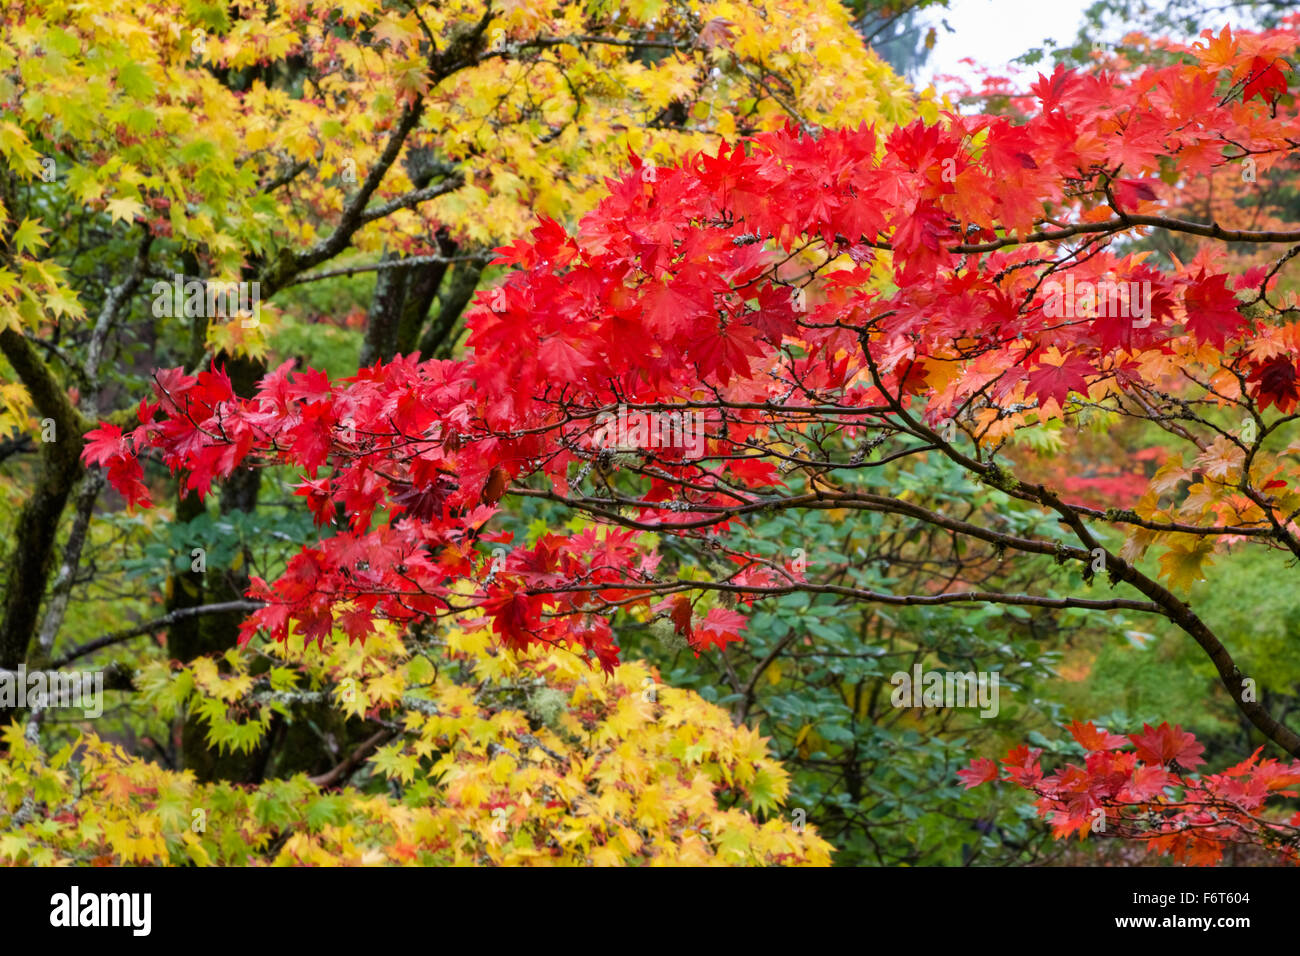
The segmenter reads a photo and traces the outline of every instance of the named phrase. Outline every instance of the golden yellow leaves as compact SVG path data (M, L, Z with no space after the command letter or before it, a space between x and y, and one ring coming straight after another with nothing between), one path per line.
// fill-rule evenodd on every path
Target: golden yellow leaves
M135 217L143 213L145 206L134 198L115 198L107 201L106 209L110 216L112 222L124 221L129 223L134 221Z
M41 174L40 156L31 145L26 133L17 125L8 121L0 122L0 152L5 158L8 168L15 172L21 171L31 178Z
M767 754L766 742L753 728L733 726L728 713L687 691L666 687L641 663L624 664L608 680L566 652L512 657L482 639L484 629L451 628L419 650L393 628L383 628L363 647L343 641L297 650L277 644L198 661L172 672L162 663L139 675L144 698L170 714L191 707L211 722L214 740L241 747L273 708L289 714L295 695L329 702L358 717L385 719L400 731L370 755L367 771L404 789L401 800L351 790L323 795L303 777L266 783L253 790L206 785L132 758L92 735L77 743L79 792L61 764L72 749L45 764L13 725L4 731L12 756L0 770L0 825L37 784L71 810L49 824L44 838L0 841L0 859L14 862L103 860L134 863L417 864L579 865L828 864L830 847L815 834L775 817L760 825L754 813L775 814L788 793L788 776ZM280 656L287 662L260 679L248 667L257 654ZM257 855L274 841L284 844L272 861Z
M14 429L26 427L28 418L32 410L30 395L21 384L0 384L0 433L8 433ZM3 289L0 287L0 298L3 298Z
M238 273L251 253L311 243L334 227L337 215L379 160L403 104L423 96L424 116L372 199L376 205L413 190L405 159L422 150L458 167L466 185L421 207L367 224L351 245L364 254L447 225L458 240L483 247L524 235L539 214L573 222L598 202L604 180L624 167L629 148L661 162L795 117L829 125L910 119L915 110L906 83L863 46L841 6L809 0L609 4L573 0L423 5L419 15L370 0L348 0L341 4L292 3L238 8L213 26L192 22L192 12L176 2L92 12L82 4L34 4L0 35L0 83L16 67L23 75L19 110L0 124L0 150L9 168L30 179L42 174L32 138L51 117L57 120L58 188L123 231L144 218L159 234L203 250L220 273ZM2 304L5 323L37 325L46 317L78 317L81 309L69 289L33 287L20 308ZM449 76L430 72L424 27L446 44L468 34L490 10L482 42ZM291 57L304 59L308 76L291 84L259 77L237 92L217 74L264 64L266 77L278 77ZM211 344L235 352L260 355L263 339L224 329ZM644 56L629 55L628 46L652 20L667 45ZM264 187L299 163L307 167L287 185L269 192ZM718 24L707 42L696 44L689 23Z
M1203 573L1204 565L1213 553L1215 544L1213 540L1198 536L1188 535L1176 535L1168 550L1160 558L1161 573L1173 587L1185 591L1204 579Z

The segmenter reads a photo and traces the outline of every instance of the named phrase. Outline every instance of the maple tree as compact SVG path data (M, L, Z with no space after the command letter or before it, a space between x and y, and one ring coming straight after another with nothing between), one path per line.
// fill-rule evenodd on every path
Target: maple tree
M1157 56L1057 72L979 116L941 115L860 46L838 6L805 3L465 4L154 6L105 16L60 3L6 10L0 35L0 149L5 155L1 425L53 422L60 440L0 444L20 476L0 489L12 510L0 666L62 667L110 656L109 687L132 700L135 755L33 718L4 732L1 857L12 862L827 862L817 833L773 818L806 810L837 847L894 813L868 840L877 861L953 861L962 828L986 830L986 807L953 789L993 777L984 757L957 778L953 766L1019 732L1024 711L993 722L897 710L879 690L893 666L992 660L1016 702L1052 669L1034 643L1044 628L1173 626L1194 637L1253 726L1294 754L1275 684L1249 643L1184 602L1210 563L1248 551L1294 556L1294 245L1294 25L1260 34L1213 30L1195 47L1151 44ZM1047 774L1029 749L1008 756L1007 779L1033 790L1059 836L1105 831L1200 864L1242 845L1293 855L1295 820L1265 797L1289 797L1294 768L1256 756L1219 775L1203 774L1180 729L1163 726L1126 740L1082 729L1083 764ZM261 282L262 318L148 315L148 283L178 274ZM140 624L104 623L125 590ZM788 779L751 726L761 723L794 774ZM165 507L122 514L104 479L133 504ZM152 635L162 646L124 657L124 645ZM1060 301L1052 286L1102 293ZM610 448L611 419L634 427ZM211 570L189 563L196 541Z
M120 735L140 743L129 756L111 748L118 724L80 741L38 706L4 732L4 855L10 862L249 860L249 852L275 857L275 835L298 809L312 832L339 821L337 851L304 853L299 835L280 861L422 860L519 862L536 857L523 837L499 853L485 826L501 808L560 862L826 862L826 848L810 829L770 819L787 791L761 740L686 691L661 690L653 730L624 711L605 728L605 697L560 661L522 693L479 679L464 723L393 735L393 727L428 716L427 700L383 696L408 684L406 671L368 641L366 665L384 671L382 694L363 709L318 689L354 677L296 659L267 673L269 649L233 646L249 573L277 571L312 528L259 502L261 474L225 474L219 504L184 496L156 517L122 515L104 483L130 477L121 462L92 463L104 450L81 439L101 416L109 429L135 422L134 399L153 364L178 363L191 371L217 360L250 395L268 360L303 353L352 365L411 352L450 355L462 337L463 309L485 277L492 246L527 235L538 212L573 222L602 196L631 149L651 163L793 121L807 127L937 116L850 29L847 12L809 2L168 3L101 10L95 4L11 3L0 16L0 490L6 515L0 670L101 667L110 689L153 713L132 713ZM407 801L443 800L428 788L465 776L436 825L423 815L412 841L405 804L373 796L421 781ZM548 762L565 780L512 772L512 788L484 778L496 807L467 799L489 764L504 773L500 747L522 763ZM254 285L254 312L191 308L190 285ZM217 845L184 835L177 806L225 811ZM361 338L328 348L310 323L360 316ZM545 758L509 735L528 724L537 733ZM159 311L158 283L179 288L174 309ZM593 814L575 789L609 791ZM550 806L529 804L530 787L556 789ZM477 653L486 676L507 665L498 655ZM453 681L415 682L459 700ZM421 661L434 658L421 636L405 635ZM317 801L311 789L365 782ZM267 701L297 679L314 689ZM213 687L251 689L254 699L236 701ZM196 773L201 782L160 770L149 759ZM71 781L107 780L70 798ZM156 497L172 497L174 484L153 482ZM385 750L369 745L380 732L394 737ZM471 733L466 751L446 734ZM610 788L610 766L629 782ZM255 829L235 821L261 812Z
M1014 771L1006 778L1039 794L1039 813L1054 821L1058 836L1074 830L1082 837L1106 831L1184 861L1213 863L1225 860L1225 853L1260 848L1294 861L1296 820L1278 807L1259 816L1264 800L1291 783L1288 767L1268 761L1257 769L1258 750L1252 758L1201 782L1178 767L1142 770L1131 778L1168 779L1168 795L1186 787L1181 810L1164 794L1152 808L1145 801L1158 791L1123 789L1126 779L1108 761L1093 758L1060 774L1062 789L1040 788L1033 777ZM1100 509L1136 506L1182 440L1135 422L1117 423L1110 437L1084 433L1073 436L1068 455L1059 435L1050 431L1013 454L1017 462L1076 500ZM1284 232L1295 222L1298 208L1293 186L1297 157L1290 151L1258 166L1247 150L1239 162L1215 166L1201 175L1184 178L1172 164L1162 163L1156 175L1171 188L1163 197L1170 216L1218 223L1222 228ZM1100 2L1093 7L1074 52L1077 60L1121 72L1134 72L1142 65L1167 66L1183 59L1185 46L1157 38L1177 6L1141 12L1154 20L1145 33L1134 28L1135 11ZM1231 633L1239 660L1276 650L1276 621L1261 613L1260 594L1243 595L1240 582L1268 567L1229 558L1238 565L1236 577L1198 583L1195 592L1226 633ZM1257 387L1260 410L1281 401L1290 408L1290 360L1279 356L1256 364L1245 384ZM1221 270L1234 274L1276 267L1276 253L1265 243L1225 243L1218 250ZM1194 257L1203 239L1183 233L1155 229L1135 239L1130 248L1184 260ZM1254 63L1242 95L1284 95L1286 62ZM1267 692L1276 712L1290 712L1295 693L1282 659L1274 653L1269 663ZM993 78L979 92L966 88L964 102L999 103L1017 117L1028 104L1022 99L1005 100L1007 86ZM1129 31L1118 44L1101 46L1092 39L1104 32L1098 22L1108 14L1117 14ZM972 785L998 776L981 776L996 765L980 758L962 776ZM1288 12L1252 4L1252 16L1276 22ZM1037 753L1027 765L1025 747L1007 755L1008 765L1037 767ZM1137 647L1152 639L1151 634L1126 630L1125 637ZM1117 831L1114 808L1136 811ZM1223 602L1240 606L1227 625ZM1259 618L1257 634L1240 622ZM1225 553L1241 555L1229 542Z
M825 592L880 605L988 604L1164 617L1205 651L1242 714L1281 750L1300 756L1300 739L1258 700L1223 640L1178 596L1229 542L1299 555L1294 453L1295 293L1277 288L1282 270L1300 248L1296 229L1236 229L1166 214L1171 185L1250 159L1265 170L1297 149L1289 60L1298 41L1294 29L1235 33L1226 27L1183 49L1180 63L1122 73L1059 70L1035 83L1026 121L952 114L879 133L870 126L812 131L791 126L696 154L647 176L640 157L572 234L551 219L499 252L511 271L469 317L468 358L447 362L402 355L341 380L284 365L266 375L250 398L237 397L223 369L160 371L132 430L107 423L89 434L85 453L133 503L149 500L139 455L155 453L199 495L240 466L275 464L299 471L298 493L328 534L293 558L277 581L253 580L244 637L366 640L379 624L482 612L506 649L567 645L614 673L618 655L612 620L660 614L701 653L723 653L745 633L745 610L780 594ZM763 555L737 532L759 515L810 509L874 512L904 524L931 526L984 557L1044 556L1079 569L1081 587L1047 577L1021 591L973 587L945 568L904 592L849 587ZM1059 422L1062 434L1119 420L1149 421L1181 442L1133 508L1091 508L1012 467L1004 452L1022 432ZM923 506L879 479L939 455L994 492L992 506L964 518ZM671 444L612 448L597 438L598 417L618 410L704 417L707 448L697 459ZM491 528L503 500L545 501L589 520L519 540ZM1149 289L1146 315L1093 297L1062 314L1044 288L1049 280L1080 288L1133 282ZM720 577L662 571L667 546L721 548L733 569ZM1127 250L1126 239L1150 230L1206 239L1188 261ZM1224 272L1221 243L1285 247L1266 265ZM1157 571L1142 559L1162 547Z
M175 363L194 370L217 358L247 395L275 355L326 352L290 344L311 337L313 313L339 321L340 302L363 318L345 363L409 353L449 355L462 337L464 307L486 275L491 246L525 235L538 211L570 221L592 207L630 148L654 162L796 119L799 123L891 122L934 110L861 43L841 8L808 2L565 3L319 3L304 1L223 8L175 2L107 11L70 3L10 4L0 21L0 337L0 431L18 430L0 444L6 524L0 668L39 668L117 627L104 595L132 595L131 613L160 622L135 634L166 632L167 652L187 662L234 645L249 571L281 560L265 538L297 543L305 531L293 516L270 518L258 510L259 474L230 475L213 516L191 495L168 512L190 537L161 521L136 524L104 512L104 473L81 465L82 436L100 415L121 426L133 419L132 399L152 364ZM174 311L158 312L158 282L233 282L256 286L256 311L191 309L187 291ZM243 775L251 766L207 753L201 725L188 720L183 762L205 778ZM193 570L188 556L196 543L212 562L206 571ZM122 562L115 552L133 545L149 557ZM84 567L93 559L98 572L87 589ZM171 572L154 587L158 566Z

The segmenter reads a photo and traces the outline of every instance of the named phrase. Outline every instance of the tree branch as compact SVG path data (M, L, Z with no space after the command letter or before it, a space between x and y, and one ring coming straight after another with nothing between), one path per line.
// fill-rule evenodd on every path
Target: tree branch
M196 616L225 613L236 611L253 611L265 606L262 602L248 601L230 601L219 603L178 609L144 623L105 635L74 648L51 663L51 667L58 668L96 651L142 635L149 634L182 620Z

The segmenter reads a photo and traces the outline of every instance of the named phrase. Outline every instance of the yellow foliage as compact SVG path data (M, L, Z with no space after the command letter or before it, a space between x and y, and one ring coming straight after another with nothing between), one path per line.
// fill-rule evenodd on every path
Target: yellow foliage
M13 0L0 30L0 100L20 104L0 125L0 159L12 173L45 192L57 192L125 235L139 223L203 254L211 276L237 275L255 259L274 263L278 249L300 250L334 229L340 212L381 162L403 110L419 101L420 117L367 203L370 210L411 195L416 157L436 164L435 179L454 171L463 184L428 201L395 205L353 235L350 247L369 256L387 245L428 245L439 226L472 246L505 243L531 230L539 214L574 220L594 206L607 178L626 166L629 149L657 162L789 122L836 126L936 118L938 106L927 96L918 103L907 84L861 42L842 5L818 0L696 0L667 4L593 4L585 0L395 4L361 2L249 3L194 23L194 7L176 0L104 6L59 0ZM39 326L51 316L83 317L83 309L65 277L41 269L18 278L0 276L0 325ZM15 231L14 258L25 263L37 261L46 228L34 222ZM258 355L265 342L236 328L213 330L213 345ZM303 83L267 86L291 62L303 61ZM238 90L222 76L255 66L257 77ZM0 227L15 214L0 205Z
M295 705L324 700L357 714L348 697L364 697L362 737L387 727L390 739L370 752L353 785L326 791L303 774L251 788L197 782L190 772L175 773L127 754L118 746L88 733L61 754L46 759L14 723L2 734L9 756L0 766L0 860L13 863L360 865L827 865L831 847L812 830L774 815L788 794L788 773L768 755L765 739L691 691L661 686L647 664L628 662L607 679L564 650L515 657L471 636L481 631L451 627L430 641L384 629L363 646L340 640L302 648L266 645L177 668L154 667L138 681L145 700L174 708L179 700L210 723L210 737L228 747L251 746L266 733L272 710L292 720ZM252 674L250 665L265 654L284 659L274 672L276 687L316 687L320 690L272 689L270 676Z

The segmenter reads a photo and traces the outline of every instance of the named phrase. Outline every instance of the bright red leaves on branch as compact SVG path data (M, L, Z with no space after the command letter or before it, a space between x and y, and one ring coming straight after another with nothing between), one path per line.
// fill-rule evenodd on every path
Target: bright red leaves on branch
M1287 92L1288 86L1285 71L1287 64L1283 61L1256 56L1251 62L1248 80L1243 91L1243 98L1247 100L1257 96L1271 104Z
M125 436L105 426L93 432L85 453L133 503L147 501L135 453L152 448L201 495L238 466L276 460L302 470L301 494L321 525L347 524L291 565L277 585L255 585L256 595L280 605L252 619L282 638L292 620L322 640L341 604L345 631L362 638L366 614L401 619L478 605L507 643L593 641L590 626L561 623L636 597L637 570L648 558L632 531L613 533L621 558L576 548L572 537L513 551L485 589L486 564L467 549L512 483L564 498L599 453L592 438L598 416L623 404L702 423L700 458L663 443L638 522L642 529L699 528L672 504L701 508L727 506L780 482L772 461L733 453L769 433L777 415L759 410L764 403L822 401L867 409L891 393L923 401L935 422L982 390L994 405L1057 412L1073 397L1138 383L1153 356L1176 348L1183 335L1225 351L1250 330L1235 293L1209 259L1159 270L1150 259L1104 248L1040 273L1049 242L1025 242L1023 236L1072 218L1094 230L1111 215L1109 191L1125 210L1159 206L1160 193L1142 173L1171 156L1191 176L1228 161L1211 156L1226 134L1261 155L1285 148L1292 128L1270 111L1279 89L1275 57L1243 96L1211 106L1183 95L1183 85L1216 69L1243 69L1261 43L1244 34L1223 64L1150 69L1134 80L1060 70L1034 88L1042 108L1017 126L1003 117L959 116L897 128L881 139L873 129L773 132L641 176L640 160L573 236L551 219L500 254L514 270L470 319L470 359L422 363L403 357L335 383L316 370L271 372L250 400L236 398L222 369L159 372L153 401L141 404L141 427ZM1286 366L1273 359L1249 372L1261 402L1289 408L1296 391ZM728 613L695 628L704 646L723 646L743 629ZM451 599L465 579L480 581L477 594ZM717 403L751 409L728 412L725 438ZM872 276L891 277L894 291L881 291ZM1128 175L1113 179L1118 154Z
M981 757L956 774L968 789L1002 778L1038 795L1037 812L1052 823L1056 836L1102 839L1116 837L1141 841L1152 854L1171 855L1178 862L1208 866L1221 861L1225 849L1234 845L1284 846L1283 857L1298 863L1295 838L1300 812L1286 821L1270 819L1268 799L1296 796L1300 778L1300 761L1260 760L1261 748L1245 761L1218 774L1193 775L1188 772L1202 761L1203 748L1191 734L1165 723L1125 738L1097 728L1091 723L1073 723L1068 729L1085 753L1083 764L1067 763L1051 774L1041 768L1041 751L1018 748L1006 755L1001 772L992 760Z
M1113 242L1150 226L1187 232L1187 223L1162 216L1173 182L1292 153L1295 127L1284 60L1296 38L1279 32L1220 36L1188 51L1196 60L1119 75L1058 70L1018 101L1025 118L953 115L880 133L871 128L769 132L649 171L638 159L573 233L551 219L499 254L512 272L478 299L464 360L381 362L342 381L284 366L266 375L251 398L236 397L222 369L160 372L137 429L125 435L105 425L91 434L86 453L133 502L147 502L136 455L155 454L201 495L238 467L275 463L298 470L300 495L329 536L296 557L276 583L254 581L250 594L269 603L245 627L324 641L335 630L363 640L379 618L401 622L477 611L508 648L544 643L571 647L608 670L618 659L610 618L622 607L664 613L697 650L724 647L742 637L744 610L694 607L687 582L661 580L652 536L703 537L712 530L740 531L783 481L782 440L824 413L853 435L889 426L889 416L915 416L937 428L956 415L984 448L1081 402L1157 387L1179 364L1215 357L1229 377L1242 372L1262 407L1290 408L1296 400L1295 369L1270 353L1248 355L1274 276L1252 275L1230 283L1219 253L1203 249L1187 264ZM1096 804L1099 778L1108 798L1157 792L1167 754L1186 769L1195 748L1158 730L1143 735L1135 754L1085 732L1091 762L1080 778L1051 776L1075 830L1080 809ZM509 495L533 495L577 510L601 523L485 549L499 502ZM731 582L739 609L799 580L758 553L740 553ZM1021 786L1047 786L1036 753L1021 748L1002 767ZM622 472L641 482L637 493L601 488L595 477ZM977 783L991 772L983 763L962 778Z
M1167 723L1155 729L1145 724L1141 735L1133 734L1128 737L1135 746L1138 758L1145 763L1167 765L1177 762L1181 766L1189 769L1204 762L1200 755L1204 752L1204 748L1196 742L1192 734L1184 732L1178 727L1170 728Z
M1228 338L1237 337L1245 321L1238 310L1238 301L1234 293L1226 287L1227 275L1206 276L1202 269L1197 277L1186 289L1184 296L1186 315L1185 323L1187 330L1199 340L1223 349Z
M108 480L126 499L131 506L148 503L148 491L142 480L143 472L120 428L110 423L103 423L98 428L86 433L82 454L83 460L90 464L105 465Z
M1248 382L1259 403L1261 410L1274 406L1282 413L1289 414L1294 410L1300 395L1296 365L1293 359L1285 356L1276 356L1253 367L1248 377Z

